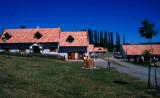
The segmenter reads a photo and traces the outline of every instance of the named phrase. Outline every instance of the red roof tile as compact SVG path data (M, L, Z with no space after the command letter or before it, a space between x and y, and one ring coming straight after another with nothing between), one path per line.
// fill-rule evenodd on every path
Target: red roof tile
M5 43L28 43L43 42L59 42L59 40L60 28L37 28L39 29L35 28L30 29L26 28L28 29L7 29L4 31L0 40L0 43L4 43L3 39L2 41L2 37L3 37L5 33L9 33L11 36L11 37L8 41L7 39ZM34 35L37 31L42 34L42 37L39 39L34 38L35 35Z
M88 46L89 45L88 36L87 32L61 32L60 35L60 46ZM73 41L72 42L68 42L67 39L70 35L71 36L73 37Z
M106 52L109 51L105 48L101 47L94 47L94 52Z
M151 50L151 45L124 45L122 46L124 51L126 54L127 55L142 55L145 50ZM152 54L155 55L160 55L160 44L156 45L152 45L152 52L153 50Z

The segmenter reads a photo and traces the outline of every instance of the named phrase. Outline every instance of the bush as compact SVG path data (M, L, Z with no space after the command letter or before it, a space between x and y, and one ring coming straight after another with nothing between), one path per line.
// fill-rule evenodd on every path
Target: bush
M57 59L62 60L66 59L62 56L55 54L56 55L51 54L47 54L35 53L22 53L14 52L16 53L6 52L0 52L0 55L4 55L13 56L28 57L37 57L46 58Z

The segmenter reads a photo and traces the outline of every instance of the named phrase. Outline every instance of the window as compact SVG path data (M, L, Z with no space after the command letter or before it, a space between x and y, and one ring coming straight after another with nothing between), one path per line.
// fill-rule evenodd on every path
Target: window
M26 50L25 48L21 48L20 47L19 52L23 53L27 51Z
M68 59L71 60L75 60L75 53L69 52L68 55Z
M39 39L43 36L42 35L41 33L37 31L34 35L34 38Z
M10 33L6 32L2 38L2 40L8 40L12 37Z
M10 52L10 49L8 48L3 49L6 51L4 52Z
M67 42L72 43L74 40L74 38L70 35L69 35L66 40Z
M49 50L49 52L57 52L57 48L53 47L50 47Z

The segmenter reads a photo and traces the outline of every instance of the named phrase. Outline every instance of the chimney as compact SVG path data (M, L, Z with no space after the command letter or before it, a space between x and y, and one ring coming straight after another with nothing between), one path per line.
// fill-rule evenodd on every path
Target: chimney
M37 26L37 31L39 28L39 26Z

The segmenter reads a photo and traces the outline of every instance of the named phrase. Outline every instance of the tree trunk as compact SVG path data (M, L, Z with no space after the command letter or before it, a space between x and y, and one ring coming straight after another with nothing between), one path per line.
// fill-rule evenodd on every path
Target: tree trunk
M137 58L138 57L134 56L134 63L137 63Z
M139 63L141 64L142 63L142 59L140 55L139 57Z
M130 57L128 55L127 58L128 62L130 62Z
M155 79L156 89L158 89L157 80L157 73L156 68L156 64L154 64L155 72Z
M151 77L151 55L147 58L149 58L148 61L149 59L148 66L148 88L151 88L150 77L151 79L150 75ZM152 50L151 39L149 40L150 42L151 48L151 52L152 54Z
M150 82L151 70L151 66L149 61L148 66L148 87L150 90L151 86Z

